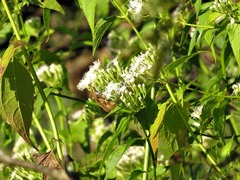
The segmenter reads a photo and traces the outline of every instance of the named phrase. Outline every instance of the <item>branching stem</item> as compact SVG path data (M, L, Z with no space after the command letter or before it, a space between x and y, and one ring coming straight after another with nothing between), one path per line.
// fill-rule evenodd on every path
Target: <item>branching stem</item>
M23 45L22 49L23 55L24 60L26 61L30 71L36 84L40 94L44 102L49 118L51 125L53 130L54 138L59 140L59 137L56 125L54 120L52 111L49 103L48 102L47 98L41 86L38 78L32 64L28 53L25 47ZM17 40L22 41L21 37L20 36L19 31L13 19L9 9L5 0L2 0L3 5L6 12L9 20L13 29L15 35L17 39ZM57 141L57 150L59 158L62 159L62 152L61 150L60 141Z

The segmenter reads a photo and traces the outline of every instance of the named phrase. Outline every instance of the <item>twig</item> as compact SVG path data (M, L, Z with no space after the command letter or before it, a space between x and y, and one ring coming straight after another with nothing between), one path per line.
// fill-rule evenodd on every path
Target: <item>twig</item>
M8 165L13 166L17 166L31 170L45 174L52 177L52 178L64 180L71 180L71 178L67 176L67 174L62 170L58 170L50 168L45 167L41 165L39 165L29 162L16 159L13 159L7 155L1 150L0 151L0 162L1 162Z

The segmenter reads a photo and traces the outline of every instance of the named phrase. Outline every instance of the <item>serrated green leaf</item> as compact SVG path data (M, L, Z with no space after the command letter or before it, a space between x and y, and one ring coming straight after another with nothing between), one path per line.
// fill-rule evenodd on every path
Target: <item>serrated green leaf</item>
M95 18L95 11L97 3L97 0L78 0L78 2L87 20L91 30L93 36L94 32Z
M129 137L126 143L127 144L121 145L120 145L113 151L109 157L109 160L106 166L106 171L105 180L107 180L110 174L117 165L119 161L124 153L131 145L135 140L133 138Z
M111 16L109 17L100 19L97 23L95 29L93 36L93 54L95 54L96 50L98 47L101 41L104 34L107 30L112 24L113 22L116 18L115 16Z
M240 45L239 41L240 29L240 24L234 24L232 28L228 30L228 34L230 43L233 51L233 53L235 57L239 67L240 67Z
M64 16L65 14L65 13L60 4L55 0L44 0L44 2L42 4L43 8L45 8L57 11L63 14Z
M174 61L166 66L166 72L170 72L174 70L175 68L181 64L185 63L186 62L195 56L205 51L199 51L197 52L196 52L192 54L184 56L180 58L175 61Z
M19 62L16 60L9 63L8 67L0 83L0 96L1 94L0 103L0 113L3 119L4 120L9 123L14 130L30 145L36 149L36 146L32 142L29 137L29 129L31 125L33 108L33 104L34 98L33 99L34 90L31 77L26 68Z

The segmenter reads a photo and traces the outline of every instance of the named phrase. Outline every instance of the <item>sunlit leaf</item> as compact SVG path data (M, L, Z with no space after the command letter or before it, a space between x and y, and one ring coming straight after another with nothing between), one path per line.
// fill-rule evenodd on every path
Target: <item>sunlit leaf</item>
M222 157L225 158L229 157L232 151L233 144L234 140L234 137L232 137L222 149L221 154Z
M157 117L152 125L151 124L150 131L150 138L154 138L157 134L160 126L163 120L164 115L166 111L167 102L166 102L162 104L161 104L159 108L159 111Z
M239 67L240 67L240 45L239 41L240 29L240 24L236 24L232 25L232 28L228 30L228 34L230 43L232 47L233 52Z
M155 156L156 156L158 148L158 139L159 129L161 124L163 120L164 115L166 111L166 109L167 103L163 103L159 108L159 111L157 117L152 125L151 124L150 131L150 135L149 139L151 144L154 155Z
M197 0L194 2L194 6L196 11L196 16L198 17L199 12L201 8L202 0Z
M24 46L24 43L21 41L14 41L13 43L9 45L9 46L5 51L1 59L0 60L0 80L1 80L4 74L5 70L6 70L8 65L14 54L14 52L16 49L16 48Z
M97 3L97 0L90 0L92 1L86 0L78 0L78 2L81 8L82 9L85 16L87 20L91 30L92 34L94 34L95 17L95 11Z
M64 16L65 13L60 4L55 0L44 0L43 4L42 2L43 7L49 9L57 11L63 14Z
M3 77L0 82L0 96L1 94L0 103L0 113L3 120L7 121L16 132L18 132L21 137L29 144L33 147L37 149L35 145L31 141L29 137L29 129L31 125L33 108L33 100L34 102L33 96L34 90L31 77L29 73L25 67L19 62L16 59L14 62L10 62L6 71Z

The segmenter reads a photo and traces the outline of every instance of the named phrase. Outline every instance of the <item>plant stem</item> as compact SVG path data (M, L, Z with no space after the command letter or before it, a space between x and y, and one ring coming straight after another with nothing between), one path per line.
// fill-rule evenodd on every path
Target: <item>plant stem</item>
M53 114L49 104L46 96L41 86L38 78L30 60L29 54L28 53L24 46L22 47L23 57L25 61L26 59L27 64L39 91L40 94L44 102L49 118L53 130L54 138L58 140L59 140L59 136L57 130L56 125L54 121ZM6 2L5 0L2 0L3 5L8 17L12 27L17 40L22 41L19 32L13 19L10 12ZM57 150L59 158L62 159L62 153L60 145L60 141L57 141Z
M149 163L150 150L150 146L146 138L145 143L145 150L144 163L143 172L144 170L143 176L143 180L147 180L148 178ZM146 132L147 136L149 135L149 132Z
M126 20L131 26L134 31L144 46L145 49L147 49L147 46L142 37L132 22L129 18L127 14L127 13L124 12L124 11L120 6L115 0L112 0L113 3L122 14Z
M33 118L34 122L36 125L40 134L41 135L46 146L48 151L52 150L51 149L51 147L45 134L42 127L39 122L34 112L33 114Z
M235 134L235 136L237 136L237 138L236 138L237 140L238 145L240 141L239 135L240 135L237 127L233 117L232 118L232 114L230 118L230 123L232 127Z

